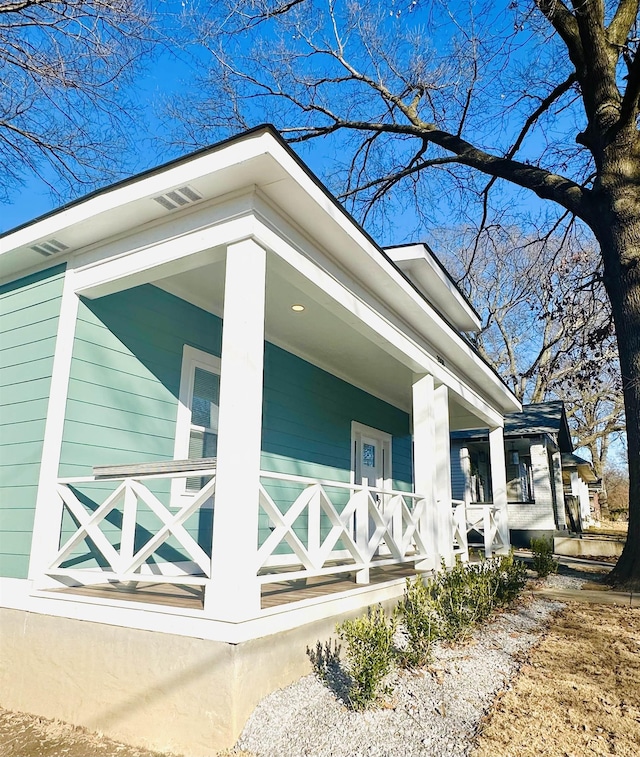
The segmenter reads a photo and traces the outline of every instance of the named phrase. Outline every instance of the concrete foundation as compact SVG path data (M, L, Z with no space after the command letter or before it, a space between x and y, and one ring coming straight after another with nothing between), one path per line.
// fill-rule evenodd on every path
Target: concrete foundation
M621 555L624 547L624 540L611 539L607 539L572 537L554 537L554 552L559 555L597 557L617 557Z
M193 757L209 757L216 751L234 744L253 709L262 697L310 672L306 647L335 634L336 616L291 630L235 645L163 633L125 628L16 610L1 609L2 648L0 655L0 704L5 707L81 725L127 743L158 750L178 752Z

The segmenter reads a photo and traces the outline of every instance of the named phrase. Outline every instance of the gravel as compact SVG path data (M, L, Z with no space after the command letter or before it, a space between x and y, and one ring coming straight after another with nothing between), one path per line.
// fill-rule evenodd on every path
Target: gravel
M469 642L453 647L437 644L433 662L430 668L415 672L403 671L392 675L390 692L380 707L361 713L353 712L313 674L266 697L258 706L247 723L236 748L252 752L261 757L441 757L463 756L468 754L482 717L490 707L496 694L506 689L525 658L527 650L540 638L553 613L564 607L562 603L542 598L527 597L510 611L502 613L475 633ZM580 580L552 575L548 584L561 588L579 588Z

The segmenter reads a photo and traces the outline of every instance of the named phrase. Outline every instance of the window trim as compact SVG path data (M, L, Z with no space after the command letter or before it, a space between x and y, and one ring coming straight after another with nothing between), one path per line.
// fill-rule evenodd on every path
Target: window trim
M220 375L221 371L221 361L220 357L185 344L183 349L174 445L173 460L183 460L188 458L192 411L191 406L193 396L196 367ZM187 478L172 479L171 494L171 500L177 508L184 503L183 498L192 498L196 493L187 491L186 486Z

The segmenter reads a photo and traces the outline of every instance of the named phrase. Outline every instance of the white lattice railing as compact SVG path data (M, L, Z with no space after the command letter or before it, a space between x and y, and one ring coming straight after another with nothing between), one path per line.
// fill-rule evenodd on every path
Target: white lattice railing
M491 504L479 504L474 503L466 505L466 525L467 533L474 531L478 532L483 537L483 545L486 558L490 557L497 552L503 552L509 549L507 518L505 510Z
M464 501L458 500L452 500L452 506L451 515L453 538L453 554L460 557L463 562L468 562L469 556L467 533L467 528L466 507Z
M177 478L185 478L185 472L147 475L98 480L94 477L61 479L57 484L56 491L62 502L62 507L76 524L76 530L61 546L47 573L58 578L68 577L84 584L92 579L142 582L155 581L193 585L204 584L211 575L211 558L189 532L185 526L186 521L212 500L215 490L215 470L198 470L197 477L212 477L186 504L177 511L168 509L143 481ZM70 567L77 559L78 550L86 542L91 544L91 555L97 567ZM114 489L101 504L94 503L87 493L99 483L100 488L114 484ZM171 549L178 549L182 558L172 562L158 560L153 557L171 540ZM146 541L140 538L144 508L154 517L155 528L152 533L145 529ZM90 501L94 509L83 504L82 499Z
M46 574L80 583L119 582L163 582L190 585L205 585L211 577L211 555L201 544L216 548L212 543L213 511L207 528L211 529L197 540L187 522L204 507L213 507L215 488L215 469L120 476L61 479L56 486L62 509L71 517L76 529L64 539ZM263 524L263 538L255 554L255 570L258 583L348 572L355 573L357 583L368 583L370 568L411 562L422 571L437 567L438 515L422 495L263 471L257 497ZM196 476L209 481L178 509L171 509L151 489L162 479L183 479ZM463 502L453 502L448 529L452 539L444 547L448 554L468 559L467 534L470 524ZM479 525L494 538L499 532L495 511ZM158 556L164 546L178 556L171 560ZM247 546L258 537L247 534ZM155 525L150 526L150 513ZM171 499L167 490L165 500Z
M291 579L355 571L357 583L369 582L369 568L409 562L422 563L422 567L433 567L433 554L430 550L427 531L430 522L426 500L418 494L313 479L299 476L262 472L259 499L260 508L269 520L271 532L258 549L256 568L261 583L272 581L280 569L287 568L286 578ZM301 489L285 509L271 497L267 490L269 483L293 485ZM342 500L341 505L335 504L334 500Z

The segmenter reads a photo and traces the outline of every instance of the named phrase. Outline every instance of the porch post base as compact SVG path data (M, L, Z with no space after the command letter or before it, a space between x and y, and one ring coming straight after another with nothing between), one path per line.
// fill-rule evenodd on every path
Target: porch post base
M261 595L260 586L254 577L253 583L241 587L237 583L229 584L223 580L219 582L213 581L205 588L204 601L204 612L207 617L217 620L231 622L241 622L254 619L259 616L261 608Z

